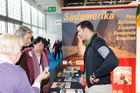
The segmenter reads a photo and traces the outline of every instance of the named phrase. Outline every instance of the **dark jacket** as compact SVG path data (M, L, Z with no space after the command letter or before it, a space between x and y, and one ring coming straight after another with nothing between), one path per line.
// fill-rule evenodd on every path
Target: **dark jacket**
M116 56L112 50L108 47L106 43L103 39L98 37L96 33L92 38L91 43L87 46L84 56L84 71L86 71L86 78L87 86L90 87L93 85L105 84L109 84L111 83L110 76L110 75L114 68L118 66L119 62ZM99 78L99 81L93 84L91 84L89 78L94 71L96 77Z
M51 49L55 49L55 52L58 51L59 48L58 47L59 43L54 43L53 48Z

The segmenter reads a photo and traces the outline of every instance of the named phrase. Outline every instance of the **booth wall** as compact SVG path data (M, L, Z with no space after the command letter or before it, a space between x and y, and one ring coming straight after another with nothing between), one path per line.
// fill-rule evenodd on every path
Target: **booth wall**
M62 28L61 21L58 20L61 20L61 14L55 13L47 13L46 16L46 28L47 34L53 34L57 37L53 37L60 40L62 40ZM55 23L58 22L59 21L59 23Z

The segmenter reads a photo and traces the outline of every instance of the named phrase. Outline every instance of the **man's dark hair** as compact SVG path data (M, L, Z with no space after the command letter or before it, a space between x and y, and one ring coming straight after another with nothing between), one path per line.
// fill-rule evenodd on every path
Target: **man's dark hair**
M77 25L78 26L76 27L81 26L82 29L86 28L86 27L92 31L94 31L94 27L92 23L89 21L83 21L81 22Z
M33 42L34 46L35 45L40 42L42 42L45 46L45 41L43 37L38 36Z

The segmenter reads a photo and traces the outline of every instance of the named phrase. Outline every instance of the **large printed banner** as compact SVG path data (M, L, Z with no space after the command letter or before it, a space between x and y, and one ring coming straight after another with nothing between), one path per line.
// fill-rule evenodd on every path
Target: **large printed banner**
M93 23L94 27L94 29L100 37L104 39L112 50L113 50L119 59L120 64L119 65L112 73L111 80L112 78L113 92L114 93L135 93L135 82L136 56L136 6L117 6L113 7L103 7L83 8L72 8L62 9L62 24L63 44L63 58L64 60L68 59L72 59L83 58L83 57L85 50L85 42L84 42L78 38L77 39L77 34L76 25L80 22L86 20L88 20Z

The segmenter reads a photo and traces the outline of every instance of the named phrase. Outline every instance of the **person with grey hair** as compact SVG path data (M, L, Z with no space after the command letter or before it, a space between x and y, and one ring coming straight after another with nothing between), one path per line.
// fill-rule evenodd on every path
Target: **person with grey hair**
M21 26L16 30L15 35L19 37L20 37L21 41L22 39L23 45L23 49L28 46L29 43L31 43L32 33L33 33L31 29L25 26Z
M25 26L21 26L16 30L15 35L15 36L19 37L22 41L23 44L22 49L23 50L27 47L30 42L31 44L32 33L33 33L31 29ZM23 55L22 53L20 60L15 64L18 65L19 65L21 61L20 61L23 56ZM27 67L27 64L26 65Z

